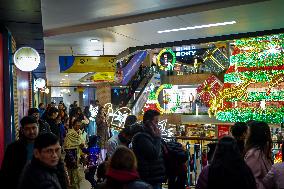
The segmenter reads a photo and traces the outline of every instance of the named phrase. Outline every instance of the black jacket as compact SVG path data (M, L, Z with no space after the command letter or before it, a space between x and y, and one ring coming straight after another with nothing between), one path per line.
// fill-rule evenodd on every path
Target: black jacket
M161 183L165 181L165 169L162 151L162 147L161 138L152 136L152 135L146 127L142 127L144 128L142 132L137 133L133 138L132 144L133 146L133 150L137 158L138 164L138 171L140 176L142 180L147 182L151 184Z
M16 189L19 181L20 176L24 167L27 162L27 157L26 140L22 139L9 144L5 152L4 158L2 163L1 170L0 178L1 182L1 189L3 185L10 189Z
M34 158L33 158L31 162L27 165L23 171L19 184L18 189L66 189L66 184L65 182L66 180L64 176L64 170L61 166L61 161L58 166L53 168L48 167L38 160Z
M51 132L49 124L44 120L41 119L37 122L39 122L39 134L47 133Z

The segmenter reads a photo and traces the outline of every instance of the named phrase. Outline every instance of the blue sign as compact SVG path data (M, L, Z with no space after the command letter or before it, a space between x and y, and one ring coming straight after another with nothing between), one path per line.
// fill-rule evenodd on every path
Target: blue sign
M197 51L196 52L195 46L183 46L181 47L176 47L175 51L176 55L176 57L190 56L194 56L195 55Z

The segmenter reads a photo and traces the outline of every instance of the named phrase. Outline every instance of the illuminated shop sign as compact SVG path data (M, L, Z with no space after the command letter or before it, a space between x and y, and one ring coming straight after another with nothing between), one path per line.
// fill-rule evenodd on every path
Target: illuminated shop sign
M181 47L176 47L175 49L176 57L190 56L194 56L196 53L197 52L195 46L183 46Z

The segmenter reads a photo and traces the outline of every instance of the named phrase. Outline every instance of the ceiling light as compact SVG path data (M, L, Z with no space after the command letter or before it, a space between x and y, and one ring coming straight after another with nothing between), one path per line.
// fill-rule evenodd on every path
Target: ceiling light
M101 40L95 39L91 39L90 42L93 43L97 43Z
M66 74L65 77L68 77L70 75Z
M91 85L86 85L89 86Z
M64 77L63 79L62 77L62 81L65 81Z
M180 31L191 30L205 28L214 27L228 25L234 24L237 22L235 21L231 21L227 22L217 23L212 24L200 25L198 26L186 27L175 29L165 30L159 31L156 33L167 33L175 31Z
M61 80L60 84L64 83L62 82Z

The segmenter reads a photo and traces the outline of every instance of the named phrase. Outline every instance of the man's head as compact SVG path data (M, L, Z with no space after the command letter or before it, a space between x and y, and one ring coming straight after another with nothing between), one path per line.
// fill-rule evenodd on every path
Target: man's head
M144 125L146 122L150 122L155 125L158 125L160 113L158 111L154 110L148 110L144 113L143 120Z
M248 128L247 124L243 122L236 122L231 128L231 132L233 137L236 139L240 140L244 140L246 136Z
M99 106L100 103L99 100L95 100L95 105L98 106Z
M57 136L51 133L46 133L39 136L38 137L35 141L34 146L34 157L41 162L46 165L50 167L55 167L58 163L61 157L61 147L59 143L59 140Z
M48 111L48 117L54 120L57 118L58 114L58 112L59 112L57 108L53 107L51 107Z
M45 108L44 103L40 103L38 106L39 109L44 109Z
M55 107L56 105L56 103L55 102L51 102L51 107Z
M30 108L28 111L28 116L32 116L35 117L38 122L40 118L39 111L37 108Z
M38 122L35 117L31 116L26 116L22 118L20 122L22 131L25 138L30 141L34 141L38 135Z

